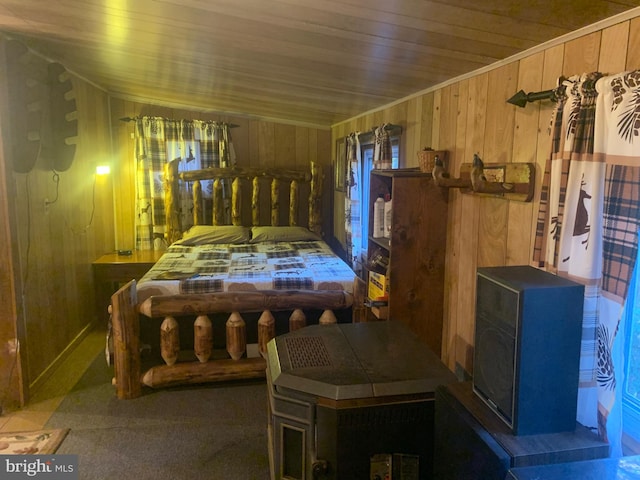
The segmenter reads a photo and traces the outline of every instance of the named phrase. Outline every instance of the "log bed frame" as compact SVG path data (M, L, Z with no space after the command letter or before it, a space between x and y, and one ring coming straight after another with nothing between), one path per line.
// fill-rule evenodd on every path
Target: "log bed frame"
M275 336L276 328L273 312L290 311L288 326L289 331L305 326L307 321L304 310L316 310L321 313L318 323L336 323L334 311L351 308L354 304L354 295L358 298L357 305L363 304L364 288L362 282L357 279L354 283L354 294L339 290L305 291L241 291L199 294L184 294L165 296L152 296L138 304L135 279L113 294L110 305L114 368L115 376L113 380L118 398L128 399L140 396L144 385L153 388L231 380L260 378L265 376L266 362L264 358L268 341ZM260 183L270 180L270 225L278 226L280 215L280 189L282 184L289 185L288 225L297 225L301 215L298 207L300 183L309 183L308 210L308 225L310 230L321 234L321 211L322 171L319 165L312 162L310 172L278 169L236 168L224 169L216 168L178 173L178 159L168 163L165 170L165 206L167 218L166 238L170 244L182 237L178 193L181 182L192 182L194 202L194 225L204 224L200 180L213 179L212 225L223 225L222 178L232 183L231 216L233 225L242 225L242 184L251 181L251 219L253 225L260 225ZM160 352L165 363L142 371L140 328L140 316L163 320L160 329ZM214 359L211 315L220 313L229 314L225 327L227 357ZM247 313L260 314L257 324L258 348L261 356L250 358L246 357L247 325L242 316ZM193 328L193 353L181 351L178 330L186 327ZM353 321L363 318L362 308L353 308ZM191 357L191 361L178 361L178 355L183 359L186 354Z

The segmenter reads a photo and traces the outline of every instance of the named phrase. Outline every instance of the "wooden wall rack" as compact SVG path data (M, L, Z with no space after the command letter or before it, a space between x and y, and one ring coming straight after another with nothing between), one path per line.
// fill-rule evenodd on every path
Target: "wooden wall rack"
M456 178L451 177L440 161L436 161L433 171L434 182L440 187L451 188L458 188L464 193L497 197L513 200L528 202L533 199L535 184L535 163L492 163L486 164L475 154L474 161L470 163L463 163L460 168L460 176Z

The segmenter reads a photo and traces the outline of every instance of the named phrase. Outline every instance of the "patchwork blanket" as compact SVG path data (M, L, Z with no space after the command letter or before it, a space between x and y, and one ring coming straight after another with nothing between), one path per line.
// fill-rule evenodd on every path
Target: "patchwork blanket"
M352 293L355 274L347 264L334 254L324 241L299 241L295 242L269 242L250 244L211 244L196 246L172 245L156 264L137 284L138 301L142 301L152 295L168 295L184 293L206 293L245 290L344 290Z

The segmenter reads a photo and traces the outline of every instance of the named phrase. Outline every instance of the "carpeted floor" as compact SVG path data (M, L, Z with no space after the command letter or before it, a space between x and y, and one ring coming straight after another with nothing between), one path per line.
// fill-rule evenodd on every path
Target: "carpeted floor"
M265 382L224 384L189 388L179 388L154 391L148 389L142 397L131 400L118 400L111 382L112 370L107 366L103 355L99 355L79 382L63 401L47 423L46 428L69 428L70 432L58 449L57 454L79 454L79 476L81 480L116 478L121 480L218 478L228 480L265 480L269 478L267 435L267 395Z

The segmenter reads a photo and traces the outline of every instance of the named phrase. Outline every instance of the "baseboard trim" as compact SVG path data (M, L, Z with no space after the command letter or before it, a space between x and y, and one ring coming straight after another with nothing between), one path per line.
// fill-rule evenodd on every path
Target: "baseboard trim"
M98 326L99 321L95 320L85 326L79 333L55 359L33 382L29 384L29 390L26 401L28 403L28 399L32 397L34 392L38 390L54 373L60 366L87 336L93 330Z

